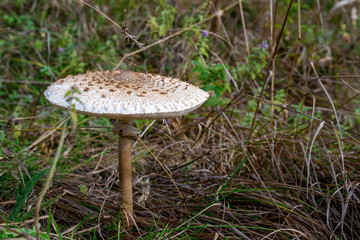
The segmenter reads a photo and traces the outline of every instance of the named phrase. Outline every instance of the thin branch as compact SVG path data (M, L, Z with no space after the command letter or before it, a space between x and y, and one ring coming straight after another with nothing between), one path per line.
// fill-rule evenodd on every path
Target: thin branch
M241 17L242 24L245 40L246 48L248 57L250 54L249 45L248 40L246 26L244 16L242 4L242 0L239 0L239 5Z
M134 36L130 34L129 35L128 28L126 27L122 27L119 25L113 20L104 13L98 9L94 7L88 3L82 0L77 0L80 2L86 5L102 15L117 27L121 30L122 34L124 34L126 39L134 43L140 49L144 47L144 43L142 43L138 42L137 38Z
M187 31L198 25L203 23L219 15L217 14L219 13L215 13L210 16L196 23L191 25L188 27L184 28L181 30L172 34L157 41L147 46L137 50L124 55L114 69L117 69L125 59L131 56L139 53L145 50L164 42ZM237 5L238 3L239 2L235 2L222 10L223 12L228 10ZM78 0L81 1L83 0Z

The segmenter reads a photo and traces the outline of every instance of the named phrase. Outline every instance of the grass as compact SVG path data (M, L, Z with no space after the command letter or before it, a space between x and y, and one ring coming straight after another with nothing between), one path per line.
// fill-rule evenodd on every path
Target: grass
M360 177L359 146L360 111L359 90L359 33L358 4L349 2L342 6L336 1L263 1L207 1L132 1L97 0L87 1L47 1L5 0L0 3L0 183L0 239L18 237L46 239L360 239L359 182ZM134 145L132 155L133 169L135 226L125 230L118 201L117 163L117 140L109 120L74 114L54 108L44 99L43 92L51 82L68 75L115 68L154 73L181 78L210 92L212 96L202 107L185 117L153 122L149 120L135 121L135 126L146 133ZM169 177L157 160L161 162L171 176ZM49 175L51 165L57 169ZM39 216L35 217L37 204ZM34 226L39 220L39 230Z

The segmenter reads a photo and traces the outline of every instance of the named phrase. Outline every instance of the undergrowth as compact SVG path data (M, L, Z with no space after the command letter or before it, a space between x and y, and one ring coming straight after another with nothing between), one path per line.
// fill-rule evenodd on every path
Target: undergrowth
M360 239L359 171L359 133L360 128L359 71L360 36L359 5L356 1L267 1L263 0L245 1L195 1L145 0L140 3L134 0L50 1L3 0L0 4L0 237L32 239L38 234L40 239ZM134 123L137 128L146 131L141 140L167 168L184 198L180 197L172 182L146 148L134 139L132 156L134 195L134 228L125 229L118 200L117 163L117 137L112 134L112 122L108 119L96 118L56 109L45 100L43 93L49 84L68 75L115 68L159 74L180 78L209 92L211 96L201 108L184 117L162 121L141 120ZM39 230L35 226L35 221L39 221Z

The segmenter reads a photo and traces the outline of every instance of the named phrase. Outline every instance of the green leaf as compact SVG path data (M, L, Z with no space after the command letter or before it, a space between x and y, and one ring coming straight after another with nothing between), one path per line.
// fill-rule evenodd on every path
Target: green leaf
M40 51L41 51L42 47L43 43L42 45L42 41L38 40L36 40L35 43L35 48Z
M209 85L205 86L201 88L205 91L208 91L213 90L213 86Z
M262 69L262 65L260 63L254 62L254 64L256 68L256 73L260 73L261 69Z
M73 107L70 113L72 119L73 125L72 129L73 129L74 132L75 130L77 125L78 119L78 117L76 113L75 107L73 104Z
M24 188L20 190L18 194L17 193L16 203L10 215L10 220L17 221L18 221L19 211L20 213L21 208L25 202L26 198L27 198L31 191L34 187L37 181L46 174L47 170L42 170L30 179L26 184Z
M87 187L86 185L82 184L80 184L79 187L80 192L86 195L88 194Z
M207 58L209 58L209 56L205 48L201 47L199 50L201 54L205 56Z
M214 93L217 98L220 98L223 92L224 92L224 88L223 88L219 86L214 86L213 89Z
M57 233L60 240L63 240L63 237L62 237L60 229L51 212L50 210L49 213L49 219L50 217L55 227L55 229Z
M256 75L254 72L250 72L251 78L254 79L255 79Z

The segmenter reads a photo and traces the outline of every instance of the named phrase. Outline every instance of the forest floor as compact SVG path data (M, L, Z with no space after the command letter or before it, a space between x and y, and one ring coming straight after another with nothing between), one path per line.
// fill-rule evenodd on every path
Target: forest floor
M2 0L0 7L0 239L43 239L309 239L360 239L360 81L360 5L358 1L262 0L247 1L153 0L136 1L96 0L56 0L50 1ZM208 91L211 97L199 108L186 116L161 121L135 120L134 124L142 133L139 139L134 139L131 153L134 200L134 218L124 220L118 198L119 190L117 156L118 136L112 133L113 122L108 119L83 115L54 108L42 94L51 83L70 74L113 69L123 69L175 77ZM128 220L133 227L126 227Z

